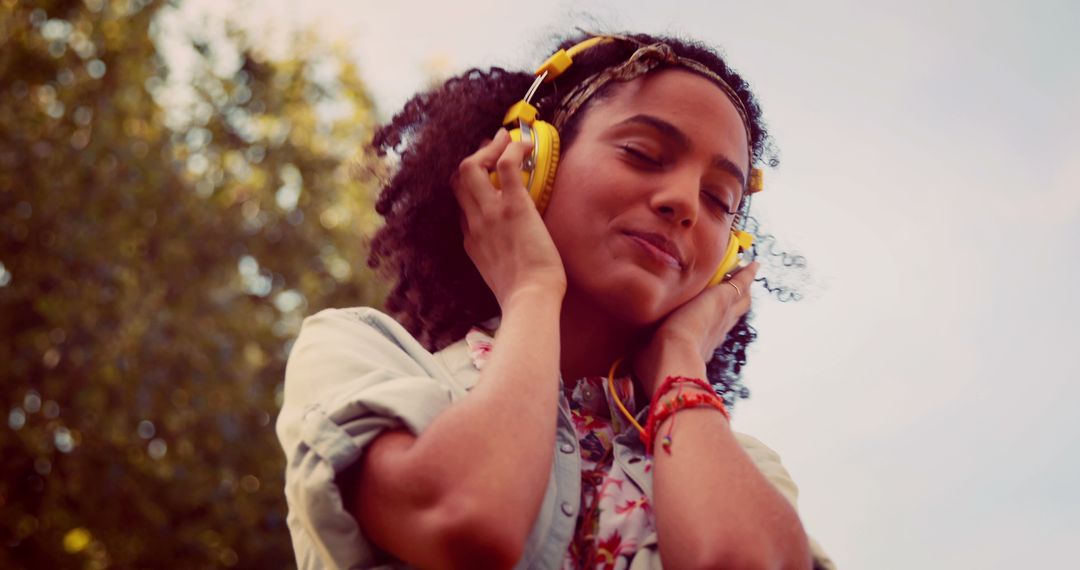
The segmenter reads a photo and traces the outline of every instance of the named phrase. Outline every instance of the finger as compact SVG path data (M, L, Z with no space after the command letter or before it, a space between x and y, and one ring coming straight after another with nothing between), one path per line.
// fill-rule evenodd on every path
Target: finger
M738 272L732 277L732 281L736 283L744 294L749 292L749 289L755 278L760 265L756 260Z
M479 204L473 192L466 189L462 181L460 166L458 170L451 176L450 185L461 212L463 216L470 212L475 211L479 209Z
M759 266L758 262L753 262L731 278L740 289L740 293L731 306L732 310L737 317L740 317L748 311L751 305L751 301L750 288L752 284Z
M493 139L485 139L476 151L462 160L456 173L457 178L465 178L465 182L469 181L468 176L474 175L478 172L487 172L493 169L499 157L511 141L509 134L504 128L500 128Z
M719 289L714 294L713 298L720 308L730 311L734 311L740 315L748 309L750 296L749 291L759 265L756 261L735 272L731 277L712 289ZM738 307L744 300L747 308L738 313Z
M468 218L463 210L459 216L459 223L461 228L463 239L463 246L466 253L469 258L472 259L472 246L473 242L471 228L470 230Z
M488 144L462 161L457 172L459 185L458 192L468 193L470 198L478 204L482 204L487 201L493 196L495 189L490 180L489 171L494 168L499 158L504 152L511 141L509 135L504 129L500 129L495 138Z
M464 209L471 209L479 207L481 195L492 192L493 188L487 178L487 172L492 168L506 146L511 140L505 129L499 129L494 139L486 139L477 151L462 160L451 179L451 186L458 201Z
M507 144L511 143L511 138L508 131L504 128L500 128L492 139L485 138L478 149L469 158L475 157L480 165L486 170L493 168L499 156L501 155Z
M520 191L525 189L521 176L523 162L532 151L534 144L530 141L516 141L509 144L499 157L496 167L501 189L506 190L513 190Z
M753 262L747 266L738 270L726 281L723 284L728 286L723 288L728 290L733 298L737 297L748 296L749 290L752 283L758 267L758 262Z
M750 294L745 294L737 298L731 306L730 311L732 313L736 320L748 312L752 303L752 298Z

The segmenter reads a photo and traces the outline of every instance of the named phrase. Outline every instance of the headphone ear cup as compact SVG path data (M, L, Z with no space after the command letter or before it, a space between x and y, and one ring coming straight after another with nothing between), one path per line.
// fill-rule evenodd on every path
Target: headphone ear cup
M553 186L560 155L560 139L557 130L549 123L537 120L531 126L533 131L534 145L531 157L534 166L532 172L525 170L520 171L522 184L527 190L540 213L543 214L547 206ZM521 141L521 130L516 128L509 132L512 141ZM491 183L497 188L501 188L497 172L490 172Z
M740 242L739 237L734 231L730 233L724 256L719 266L707 285L712 286L721 283L730 272L738 266L739 262L739 258Z
M533 157L534 161L533 175L528 190L540 213L544 213L550 198L560 157L560 138L556 128L549 123L537 120L532 125L535 138Z

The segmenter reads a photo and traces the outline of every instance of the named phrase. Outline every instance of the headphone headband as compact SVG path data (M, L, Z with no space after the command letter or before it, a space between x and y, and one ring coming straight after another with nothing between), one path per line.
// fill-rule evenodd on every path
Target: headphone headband
M710 280L709 285L717 284L733 271L747 263L748 259L743 253L752 251L753 236L740 229L749 211L750 195L761 190L761 171L753 167L753 155L749 117L741 99L726 81L703 64L695 60L678 56L670 46L663 43L645 44L631 37L597 35L577 44L566 50L560 50L546 60L536 71L535 79L524 97L508 109L502 123L510 128L511 140L532 140L534 144L531 154L523 161L521 174L523 183L540 212L544 212L553 187L560 156L559 130L591 97L613 80L630 81L665 65L685 68L712 81L719 86L739 112L746 133L750 168L743 198L732 222L733 226L722 261ZM604 69L586 78L557 103L553 124L539 120L537 108L530 103L541 84L552 81L572 65L576 55L598 44L624 40L638 47L625 62ZM499 187L501 179L491 172L492 185Z

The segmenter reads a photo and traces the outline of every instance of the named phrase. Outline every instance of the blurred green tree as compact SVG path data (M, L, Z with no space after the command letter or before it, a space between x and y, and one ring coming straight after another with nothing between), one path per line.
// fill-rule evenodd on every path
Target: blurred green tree
M169 106L160 103L170 88L168 73L153 38L157 13L169 6L161 0L0 0L0 396L5 423L0 426L0 568L201 567L281 567L293 564L281 490L284 459L272 431L287 352L303 316L324 307L379 303L383 293L366 272L364 238L375 223L371 209L373 176L367 175L361 150L371 135L374 114L357 71L340 52L308 39L297 42L288 60L270 60L233 29L224 45L193 37L199 55L186 103Z

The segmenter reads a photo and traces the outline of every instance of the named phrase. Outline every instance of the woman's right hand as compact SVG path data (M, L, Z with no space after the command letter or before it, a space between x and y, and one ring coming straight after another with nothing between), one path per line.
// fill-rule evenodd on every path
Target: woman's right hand
M506 129L500 129L493 140L482 145L480 149L463 160L450 182L461 209L461 223L466 251L503 309L516 293L536 287L563 295L566 288L566 275L559 253L520 177L521 164L532 148L532 142L513 142ZM493 187L489 172L496 169L502 189Z

